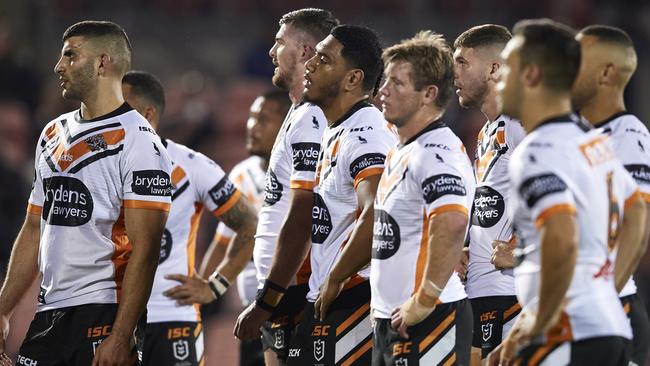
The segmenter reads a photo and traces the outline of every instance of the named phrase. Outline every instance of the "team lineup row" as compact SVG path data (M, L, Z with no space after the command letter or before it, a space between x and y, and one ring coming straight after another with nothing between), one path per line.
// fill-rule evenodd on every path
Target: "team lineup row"
M35 178L24 224L16 240L0 297L1 351L9 330L8 320L21 296L38 276L42 276L37 311L16 359L19 365L202 365L204 347L198 305L217 301L235 280L245 307L233 331L242 341L242 363L274 365L642 365L647 357L650 333L646 312L631 278L647 245L650 192L650 136L644 124L624 109L623 92L636 67L636 52L626 32L609 26L590 26L578 32L549 19L520 21L512 31L492 23L470 28L449 45L442 35L426 30L383 50L373 29L342 24L327 10L308 8L284 14L269 55L276 67L272 83L285 91L270 91L254 100L247 126L247 148L251 156L227 174L208 157L155 134L166 103L161 83L148 72L131 71L131 46L123 29L113 22L87 21L74 24L64 32L62 54L54 70L61 81L63 98L80 101L81 107L46 124L35 150ZM488 120L479 134L474 166L460 140L445 123L444 113L455 89L462 107L480 109ZM216 236L197 273L194 255L198 218L205 207L221 220ZM4 352L0 364L13 363Z

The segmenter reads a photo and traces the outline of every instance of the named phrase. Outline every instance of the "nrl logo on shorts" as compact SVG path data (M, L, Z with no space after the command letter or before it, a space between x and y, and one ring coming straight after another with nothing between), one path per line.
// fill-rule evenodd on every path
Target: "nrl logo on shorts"
M275 339L274 348L279 349L284 348L285 344L284 330L282 329L277 329L275 333Z
M485 324L481 325L482 333L482 337L483 341L487 341L491 338L492 334L492 330L493 324L491 323L487 323L489 324Z
M173 354L176 359L182 361L188 358L189 356L189 345L187 341L185 340L180 340L173 342L172 346L173 348Z
M397 366L408 366L408 359L406 358L398 358L400 359L396 359L395 364Z
M104 150L107 149L107 144L103 136L101 135L95 135L85 139L84 141L92 151Z
M316 361L320 361L324 358L324 354L325 342L321 339L317 339L319 340L314 341L314 357Z

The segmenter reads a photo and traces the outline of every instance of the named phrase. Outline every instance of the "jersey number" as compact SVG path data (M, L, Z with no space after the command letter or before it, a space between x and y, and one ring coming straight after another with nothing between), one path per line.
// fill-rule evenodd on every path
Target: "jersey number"
M609 203L608 235L608 247L611 252L615 248L618 236L619 231L620 217L620 212L617 198L615 195L613 187L613 172L609 172L607 175L607 184Z

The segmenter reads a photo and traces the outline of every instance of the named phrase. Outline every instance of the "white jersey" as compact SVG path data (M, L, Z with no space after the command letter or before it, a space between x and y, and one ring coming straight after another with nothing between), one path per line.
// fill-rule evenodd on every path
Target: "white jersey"
M472 220L469 235L469 258L466 290L469 298L473 298L489 296L515 296L513 271L509 269L498 271L490 261L493 249L492 244L493 240L509 241L513 239L512 232L512 224L509 220L507 211L509 196L510 182L507 169L510 158L515 148L526 135L520 122L503 115L498 117L495 121L486 123L479 133L474 170L476 176L477 186L473 205Z
M568 115L548 120L540 125L526 137L515 151L509 165L512 187L510 212L513 217L519 248L524 255L521 264L515 268L515 282L518 300L523 308L535 312L539 303L540 279L540 236L539 229L547 219L558 213L576 214L579 242L574 274L565 298L567 302L555 336L561 335L560 341L577 341L588 338L604 336L614 336L631 337L631 329L615 290L611 270L611 255L608 247L611 227L618 226L613 220L620 220L626 199L639 193L630 176L616 158L605 137L593 130L585 133L586 129L575 116Z
M147 323L178 321L200 321L198 305L177 306L176 301L163 295L163 292L177 285L176 281L165 279L167 274L180 274L191 276L196 273L195 266L196 237L201 215L204 207L218 217L227 212L237 201L241 195L219 165L204 155L170 140L162 140L172 160L172 207L165 228L161 245L159 262L147 308Z
M235 185L247 198L257 211L261 208L264 196L265 177L266 173L262 166L263 159L257 156L252 156L235 165L228 176ZM255 300L257 289L257 282L255 266L253 261L251 260L237 278L237 287L238 293L243 305L246 306ZM222 221L217 226L215 240L218 245L227 246L236 235L234 231L226 226Z
M365 100L354 105L344 116L326 129L321 144L322 148L317 169L317 185L314 191L314 206L312 212L312 233L310 290L307 296L308 301L315 302L320 288L347 242L355 226L359 211L359 207L356 195L356 188L359 183L368 177L382 174L387 151L396 143L396 136L379 110ZM369 269L365 268L348 283L345 288L353 287L369 277Z
M314 190L315 171L320 150L321 137L327 125L326 119L321 109L310 103L304 102L298 105L294 105L288 113L277 136L270 158L266 178L264 202L259 214L257 230L255 237L254 260L257 272L258 287L261 288L270 270L278 236L286 217L289 207L290 189ZM308 260L306 260L293 283L307 283L309 274Z
M170 206L170 159L158 137L145 119L126 103L111 113L92 120L82 120L78 110L63 115L48 123L39 137L35 155L35 177L27 211L41 216L38 263L42 278L37 311L42 311L94 303L119 303L123 279L132 247L126 235L123 208L135 208L168 211Z
M469 216L475 189L475 182L471 164L461 141L441 120L432 123L404 144L392 148L388 154L375 201L375 216L370 281L372 294L371 305L375 318L390 318L394 309L402 304L419 289L425 270L428 248L428 224L431 217L442 212L457 211ZM443 303L455 302L467 297L458 275L454 272L445 285L439 299Z
M609 136L609 140L618 158L635 180L646 203L650 203L650 134L646 126L635 116L626 112L615 115L597 125L600 131ZM622 290L619 295L622 297L631 295L636 293L637 289L634 279L631 277Z

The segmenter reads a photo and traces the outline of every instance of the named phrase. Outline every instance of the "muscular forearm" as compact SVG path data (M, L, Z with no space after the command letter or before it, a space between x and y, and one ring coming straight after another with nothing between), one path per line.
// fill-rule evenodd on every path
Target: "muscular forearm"
M219 273L231 282L235 280L237 276L246 266L251 259L254 247L254 237L257 224L257 220L253 217L253 221L249 221L240 227L236 235L227 248L225 256L218 266L215 272Z
M289 211L280 231L270 272L267 278L278 285L287 288L305 259L310 247L311 221L311 213L313 202L313 198L305 199L307 192L311 198L311 192L304 191L300 192L292 192L295 196L291 199L296 200L296 195L300 195L303 202L297 204L293 204Z
M370 262L371 258L374 214L374 210L372 206L364 208L361 214L347 244L344 248L339 259L332 268L330 274L330 278L337 282L343 282L358 272Z
M11 255L6 278L0 292L0 315L11 315L17 303L33 282L38 274L38 253L40 238L40 217L37 215L27 214L25 221L15 241Z
M647 243L647 226L648 222L647 218L646 205L639 199L626 209L624 215L618 239L618 251L615 264L615 282L617 291L620 292L627 281L636 269L646 247Z
M578 241L577 224L574 217L567 214L559 214L550 218L542 229L540 239L541 246L540 253L541 259L539 303L534 326L531 335L538 335L548 330L557 320L561 312L565 296L572 281L576 261Z

